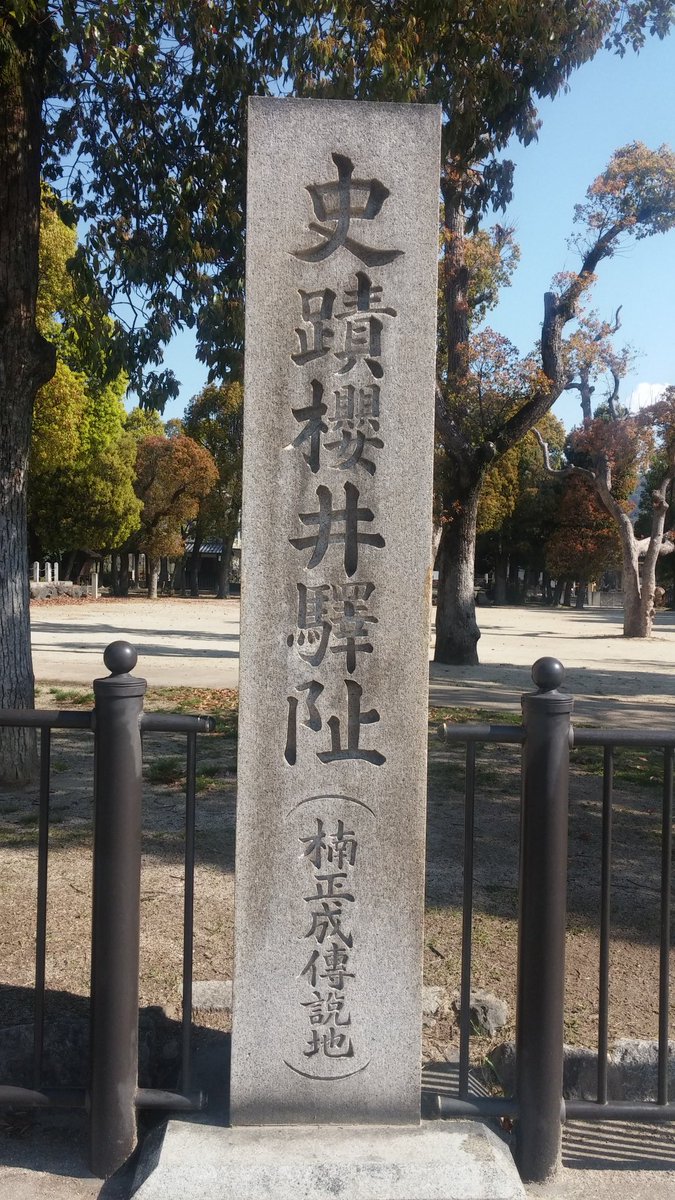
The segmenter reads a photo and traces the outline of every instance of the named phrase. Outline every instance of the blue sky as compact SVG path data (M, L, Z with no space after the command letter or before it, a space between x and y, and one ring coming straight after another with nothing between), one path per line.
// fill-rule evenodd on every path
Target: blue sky
M576 268L579 255L567 246L575 204L582 201L588 184L605 168L614 149L631 141L642 141L653 149L664 143L675 144L675 36L662 42L652 38L639 56L629 53L622 59L604 52L573 75L568 93L539 106L543 122L538 141L526 148L514 141L507 154L516 162L514 200L501 220L514 225L522 256L511 285L502 294L498 307L488 316L488 324L512 340L523 354L530 350L537 338L543 312L543 296L555 272ZM617 336L618 345L628 343L641 353L635 367L622 386L622 400L640 383L675 383L675 231L631 244L601 266L591 302L601 317L610 318L621 303L622 328ZM195 359L193 336L188 331L175 338L165 354L165 363L173 369L182 385L179 399L167 405L164 417L181 416L189 399L204 385L207 371ZM578 421L580 413L578 394L570 393L557 402L554 411L569 428Z

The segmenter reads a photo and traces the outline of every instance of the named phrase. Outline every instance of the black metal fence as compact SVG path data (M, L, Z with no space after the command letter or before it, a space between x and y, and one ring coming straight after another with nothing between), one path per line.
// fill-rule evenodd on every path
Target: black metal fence
M128 1157L136 1144L136 1113L138 1109L192 1110L202 1106L202 1096L191 1093L190 1062L192 999L193 921L197 734L214 730L212 718L142 712L146 681L131 674L138 658L135 649L123 640L107 647L103 659L111 675L94 681L94 711L4 710L0 714L0 726L40 729L40 762L32 1088L0 1084L0 1105L22 1108L88 1108L90 1121L90 1156L93 1173L109 1177ZM51 736L53 729L77 729L94 733L94 820L92 945L90 1012L90 1080L88 1089L42 1088L44 1031ZM187 769L185 831L185 879L183 925L183 978L180 1092L168 1092L138 1087L139 954L142 771L142 735L147 732L181 733L187 736Z
M516 1160L523 1179L542 1181L555 1172L561 1149L561 1122L570 1119L655 1122L675 1121L675 1104L668 1098L673 810L673 761L675 733L645 730L574 728L571 723L573 697L558 690L564 673L559 661L547 657L536 662L531 673L538 690L522 697L523 725L444 724L441 734L447 743L466 746L464 820L459 1082L457 1098L439 1094L436 1106L441 1117L510 1117L516 1122ZM662 748L664 757L662 794L657 1087L653 1102L608 1101L609 984L610 968L613 769L616 747ZM486 743L522 745L522 770L516 1040L516 1078L513 1097L497 1098L470 1095L470 1006L474 888L474 830L476 810L476 749ZM570 749L581 746L603 748L600 935L598 995L599 1023L596 1100L563 1100L564 976Z
M480 724L443 726L445 741L466 746L463 867L463 925L460 1002L459 1095L437 1097L438 1116L507 1117L515 1119L517 1161L522 1177L534 1181L548 1178L559 1161L563 1119L675 1121L668 1085L674 733L572 728L572 696L559 690L564 671L557 659L543 658L532 667L536 691L523 696L523 726ZM191 1088L190 1067L197 734L214 729L210 718L143 713L144 681L131 674L138 656L127 642L111 644L103 656L110 675L94 682L95 705L92 712L2 711L0 725L39 728L41 744L32 1088L0 1084L0 1105L20 1107L88 1107L90 1115L90 1158L93 1172L107 1177L124 1162L135 1146L137 1109L193 1110L204 1102ZM609 1102L607 1084L614 747L637 745L664 749L661 867L659 1023L657 1095L650 1103ZM90 1081L88 1090L42 1088L51 734L54 728L94 731L94 845L91 998ZM474 885L474 830L476 811L476 750L485 742L522 746L516 1055L515 1095L504 1098L474 1096L470 1088L470 1006ZM141 842L142 734L149 731L187 735L183 973L180 1091L172 1092L138 1088L139 935ZM602 747L604 755L601 884L598 1067L596 1101L562 1101L569 758L572 745Z

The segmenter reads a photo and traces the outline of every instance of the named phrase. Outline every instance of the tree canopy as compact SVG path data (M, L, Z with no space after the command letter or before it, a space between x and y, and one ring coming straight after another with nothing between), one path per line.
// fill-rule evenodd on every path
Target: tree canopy
M159 406L178 389L171 372L161 369L162 347L180 325L195 326L200 357L215 376L226 380L240 373L242 338L245 125L245 96L282 91L441 102L445 112L442 184L446 233L442 282L447 350L441 399L454 394L468 364L467 267L463 233L487 207L507 203L512 187L513 165L500 156L512 134L527 142L537 134L537 98L556 95L574 69L607 43L621 53L629 46L639 47L649 30L663 36L671 22L672 6L664 0L637 0L630 5L604 0L571 0L562 7L521 0L491 0L479 6L458 0L450 5L414 0L404 6L377 0L310 4L300 0L273 0L261 6L222 0L16 0L0 9L0 373L0 642L10 647L0 686L0 704L32 704L25 565L26 489L32 411L36 392L55 374L56 348L36 327L41 172L87 222L86 244L76 255L78 287L98 277L102 305L124 321L116 370L123 366L144 404ZM500 454L542 414L525 405L518 423L512 415L493 443ZM96 356L101 322L90 324L84 311L77 326L81 353ZM544 326L557 337L564 309L549 310ZM442 643L453 617L447 605L439 613ZM454 499L475 513L469 493ZM450 448L447 423L440 434Z
M498 603L516 599L514 581L520 569L537 575L545 568L544 549L554 525L558 488L547 476L535 436L531 431L514 447L492 463L487 472L480 493L477 521L477 556L481 571L494 571L495 587L494 599ZM546 440L554 458L561 457L565 439L564 427L554 415L549 412L536 427ZM507 578L510 582L511 594L507 595Z
M486 0L478 6L469 0L440 4L430 0L412 0L403 6L380 0L358 0L316 7L314 20L296 42L291 64L298 92L370 99L440 102L444 112L442 159L445 186L460 193L467 218L473 226L487 208L503 208L512 195L513 162L499 157L513 135L526 145L536 137L540 124L536 101L559 94L574 71L604 47L623 55L629 47L638 51L649 33L664 37L672 23L673 5L666 0L648 0L626 5L617 0L569 0L565 5L534 3L529 0Z
M81 549L96 554L127 539L138 525L140 506L133 489L134 447L124 430L125 414L122 398L128 385L124 371L115 371L114 324L102 313L95 287L90 295L77 291L67 266L77 252L77 232L63 221L55 206L53 196L47 189L43 197L40 242L40 273L37 300L38 329L56 347L56 374L37 392L31 437L29 485L29 517L32 533L42 552L50 554ZM92 331L98 324L96 353L93 357L77 335L78 325Z
M135 539L135 547L145 552L150 560L151 594L156 594L156 577L159 559L164 556L180 556L184 549L184 527L197 516L200 503L217 482L218 473L212 454L189 437L179 434L170 438L150 435L141 439L137 445L135 489L142 504L140 531Z
M577 474L563 480L552 530L545 546L546 567L553 576L586 583L599 581L606 570L621 565L621 549L618 531L614 522L602 505L590 482Z
M220 378L240 369L243 340L243 250L247 96L267 90L285 75L295 32L311 5L272 2L262 6L213 0L164 0L160 5L149 0L17 0L0 20L0 71L22 66L37 73L46 100L41 164L44 176L87 224L86 239L77 256L77 276L85 287L91 274L99 281L105 301L123 324L118 345L131 382L146 403L160 406L178 390L172 373L161 368L162 348L180 326L196 328L199 356Z
M648 637L652 626L656 567L659 557L672 554L675 549L674 533L665 529L675 475L675 388L669 387L660 401L635 415L611 416L587 421L569 437L568 464L559 474L581 482L593 490L597 499L613 524L621 546L624 596L624 635L632 637ZM639 481L657 461L660 467L657 475L652 474L650 498L651 518L649 532L641 538L634 527L635 493ZM544 441L540 437L547 467L553 474ZM648 505L643 502L643 516Z
M221 597L228 594L228 578L233 542L239 528L241 509L242 484L243 424L243 386L236 381L222 386L208 385L190 401L185 413L183 425L185 433L210 452L218 469L218 477L214 487L201 503L197 520L194 525L190 584L192 593L198 595L198 565L201 542L205 537L212 536L222 540L218 593Z
M582 256L578 270L556 278L555 289L546 294L541 337L536 354L522 361L504 339L485 330L473 335L467 318L466 337L437 389L437 430L441 444L442 535L439 551L440 571L436 655L442 661L478 661L475 648L479 635L473 604L473 549L479 493L489 464L513 447L550 409L565 387L573 386L575 371L581 371L588 391L591 378L605 366L619 377L625 368L624 360L609 355L610 326L584 315L582 308L601 262L612 255L630 238L637 239L672 228L675 223L674 153L665 146L653 151L636 142L615 152L605 172L589 186L585 202L575 209L575 245ZM565 341L566 326L573 325L572 339ZM580 325L571 324L580 316Z

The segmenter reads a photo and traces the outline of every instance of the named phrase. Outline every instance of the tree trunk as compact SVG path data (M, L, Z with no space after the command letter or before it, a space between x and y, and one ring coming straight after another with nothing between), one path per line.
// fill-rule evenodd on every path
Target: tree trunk
M149 599L157 599L158 593L158 584L160 565L159 559L148 555L147 560L148 594Z
M587 601L588 589L588 585L587 581L577 581L577 589L575 606L577 610L583 609Z
M185 595L185 557L183 556L175 564L172 582L172 588L174 592L179 593L183 598Z
M462 498L461 508L453 518L444 525L437 558L439 577L436 631L435 662L460 665L474 665L478 663L477 644L480 634L475 617L474 571L477 514L480 486L478 482Z
M165 594L170 581L169 558L163 555L160 559L160 568L158 581L160 590L162 594Z
M431 561L432 569L435 568L436 559L440 543L442 532L442 526L436 523L435 518L432 528L432 544Z
M653 601L655 582L655 563L651 570L648 565L643 566L643 577L640 581L639 560L638 552L631 523L628 519L619 526L622 549L622 578L624 597L623 635L627 637L646 638L651 636L654 606Z
M580 387L579 387L582 411L582 419L589 422L592 418L592 399L594 388L590 381L590 369L585 367L580 369Z
M573 581L570 579L566 579L564 583L562 604L566 607L571 607L572 601L572 593Z
M508 571L507 594L507 602L511 604L515 604L519 603L520 597L520 591L519 568L518 561L515 555L511 555L509 559Z
M508 556L501 552L495 563L495 580L494 603L498 605L505 605L507 601Z
M234 533L233 533L223 540L223 550L218 571L218 579L217 598L222 599L229 597L229 575L233 549Z
M30 646L29 579L26 490L33 406L36 393L52 376L55 369L55 350L38 332L35 322L39 256L40 170L41 113L44 71L53 29L51 21L28 22L29 29L18 30L11 15L5 22L2 70L0 78L0 564L0 708L31 708L34 704L34 682ZM0 728L0 782L24 782L31 778L37 766L35 731ZM26 53L15 44L15 39L28 43Z
M201 548L203 540L203 531L204 527L199 518L195 522L193 530L193 545L186 566L187 577L189 582L190 594L193 597L198 598L200 594L199 579L199 575L201 563Z
M448 378L456 382L465 377L468 368L469 311L468 300L468 284L469 278L465 255L465 220L461 194L450 180L444 179L442 183L446 237L443 265L445 312L447 330Z
M120 554L120 563L118 577L118 591L115 593L121 597L127 597L129 593L130 580L129 561L129 553L125 551Z
M607 470L595 473L594 484L602 504L615 521L619 532L622 551L622 581L624 596L624 613L623 634L627 637L649 638L652 631L656 577L656 566L661 553L672 552L672 543L664 547L663 538L669 503L667 497L671 488L675 471L675 465L671 462L668 473L664 475L660 486L653 491L652 521L649 540L644 539L638 544L630 517L623 510L611 493L611 478ZM641 552L644 552L641 576L639 566Z
M652 631L653 607L645 604L641 595L639 584L632 577L628 577L624 570L624 608L623 635L627 637L644 638L650 637Z
M201 552L195 541L195 545L191 553L189 570L190 590L190 595L195 598L199 598L200 592L199 576L201 561Z

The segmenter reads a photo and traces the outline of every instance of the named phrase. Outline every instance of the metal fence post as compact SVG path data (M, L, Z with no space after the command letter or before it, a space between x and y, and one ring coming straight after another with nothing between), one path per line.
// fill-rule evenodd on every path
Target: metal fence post
M140 721L147 682L130 674L137 662L137 652L127 641L116 641L107 646L103 661L112 674L94 681L95 709L95 781L91 1004L90 1152L92 1173L105 1179L128 1158L136 1145L136 1099L138 1064L139 954L142 774Z
M516 1161L523 1180L537 1183L551 1177L559 1166L561 1147L561 1116L563 1061L564 971L565 948L570 722L574 698L557 690L565 675L561 662L546 656L533 664L532 679L539 690L522 696L523 722L525 727L521 824L520 899L516 1041L516 1094L519 1106L516 1139Z

